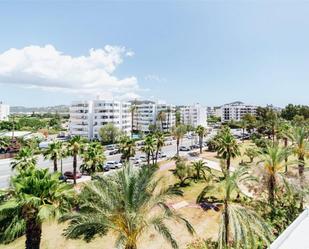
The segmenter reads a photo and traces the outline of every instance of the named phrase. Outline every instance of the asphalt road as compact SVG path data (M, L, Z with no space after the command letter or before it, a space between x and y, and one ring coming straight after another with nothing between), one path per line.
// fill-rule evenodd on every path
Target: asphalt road
M10 176L14 173L11 169L10 163L12 162L12 159L1 159L0 162L0 188L4 188L8 187L9 183ZM173 157L176 153L176 140L172 141L172 145L162 147L162 151L168 156L166 157ZM53 168L53 162L49 160L44 160L43 156L39 156L38 159L38 167L43 168L49 168L52 172ZM67 159L63 159L63 172L72 170L72 165L73 161L72 158L65 158ZM186 138L181 141L180 145L187 146L197 143L197 138L188 139ZM107 161L112 160L119 161L120 159L121 154L116 154L118 155L107 156ZM136 154L137 157L145 154L139 151ZM81 159L78 159L78 166L82 163ZM181 155L187 155L187 152L180 152ZM59 161L58 165L59 171L60 169L60 163Z

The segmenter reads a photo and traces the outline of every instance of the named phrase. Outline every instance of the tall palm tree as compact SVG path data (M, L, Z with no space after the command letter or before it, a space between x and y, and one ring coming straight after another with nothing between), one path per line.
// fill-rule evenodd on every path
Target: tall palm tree
M158 132L156 133L155 134L155 146L156 150L155 159L156 163L158 159L158 155L163 146L164 146L165 140L164 134L162 132Z
M70 153L69 152L68 150L69 144L65 142L62 142L61 144L59 156L60 162L60 167L61 177L63 174L63 159L68 157Z
M172 110L168 105L166 112L167 118L167 132L171 131L170 130L170 122Z
M54 168L54 172L57 172L58 170L58 161L61 156L60 154L61 152L61 142L58 141L54 141L48 145L47 149L43 151L44 158L53 161Z
M247 124L246 120L242 119L241 118L240 125L240 126L242 130L242 141L244 144L244 137L245 129L247 128Z
M136 102L135 100L134 104L132 104L130 108L131 118L131 137L133 136L134 130L134 115L137 110Z
M26 236L25 249L39 249L40 245L42 229L42 223L47 220L58 218L60 214L66 212L70 207L74 195L70 185L59 181L59 174L51 174L48 169L37 169L33 166L30 166L19 172L11 178L10 188L4 193L4 200L0 205L0 241L3 243L8 243L25 234Z
M203 144L203 139L206 134L207 130L205 129L206 128L200 125L198 125L195 130L196 130L196 134L197 133L199 138L199 142L200 154L202 154Z
M293 150L294 154L297 156L299 177L301 188L304 189L304 175L305 157L309 155L309 140L308 142L309 135L308 130L303 126L297 126L299 127L294 127L292 132ZM301 200L301 204L300 208L302 209L303 207L303 197Z
M164 130L163 123L166 119L166 115L165 111L161 110L163 111L159 111L159 113L157 115L157 120L160 122L161 126L161 131L162 131Z
M81 137L79 136L75 136L71 138L68 143L68 150L70 154L73 158L73 172L74 184L76 184L76 180L77 164L77 157L81 152L82 146L84 142L84 139Z
M260 151L260 159L261 159L258 163L258 164L263 163L263 169L267 176L268 200L270 207L274 207L275 198L275 194L277 183L277 179L284 168L286 164L285 161L286 156L289 154L289 151L284 148L281 148L277 143L274 144L270 146L267 146L267 148Z
M219 193L221 194L215 199L219 198L216 202L223 205L219 232L218 241L218 249L237 248L248 248L256 248L256 240L261 240L267 245L271 240L271 232L265 221L253 210L244 203L242 197L247 196L242 191L241 185L244 183L255 180L248 172L248 168L244 166L241 166L229 174L224 174L218 177L214 176L213 182L205 187L202 191L197 200L199 202L208 197L215 196ZM221 165L222 171L223 173L225 170L225 165Z
M240 155L239 145L238 145L236 140L228 127L224 127L217 135L215 139L216 144L216 148L215 148L218 154L221 158L226 160L226 168L227 172L229 172L231 164L231 159L236 157Z
M156 143L153 135L150 134L146 136L144 140L145 143L142 149L142 151L146 154L147 158L147 162L149 166L150 163L150 156L152 159L153 164L155 164L155 157L154 155L156 147Z
M184 136L187 130L186 131L186 126L181 124L179 125L175 127L174 126L172 130L172 134L176 139L176 155L179 156L179 149L180 141Z
M35 155L35 151L29 147L23 147L23 149L22 147L16 156L15 155L13 162L12 160L11 165L12 169L16 169L14 168L20 169L24 169L28 167L36 165L37 161L37 156Z
M92 142L83 147L83 154L82 152L81 156L83 160L83 164L80 167L80 168L82 172L86 172L90 175L91 175L97 171L102 171L103 169L103 164L106 159L104 152L103 146L98 142Z
M128 165L123 169L108 177L102 177L87 184L82 191L80 195L80 211L70 214L63 217L63 221L69 221L69 225L65 232L66 237L72 239L77 239L82 238L87 241L92 240L96 235L103 236L112 231L117 237L115 246L127 249L137 249L139 239L151 226L168 241L173 248L178 248L177 241L173 238L171 230L165 223L166 220L172 220L185 224L189 232L193 233L194 231L190 223L174 210L169 208L166 202L172 197L181 194L179 190L170 187L165 189L161 183L162 178L156 179L155 174L156 170L152 167L144 167L137 170Z
M278 125L277 136L277 140L282 139L284 143L284 146L287 150L288 148L288 144L289 138L290 140L292 135L291 132L292 132L291 129L292 128L289 123L285 121L280 121ZM286 164L285 169L285 173L287 173L288 169L288 154L285 159Z
M120 152L122 153L122 157L125 161L129 162L130 157L134 157L136 153L136 148L135 141L127 136L123 136L120 140Z

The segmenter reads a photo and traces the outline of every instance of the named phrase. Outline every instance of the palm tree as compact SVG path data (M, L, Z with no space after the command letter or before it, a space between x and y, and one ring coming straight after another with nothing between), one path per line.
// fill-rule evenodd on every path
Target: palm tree
M68 157L69 156L69 152L68 150L69 144L65 142L62 142L61 144L59 156L60 162L60 167L61 177L63 174L63 159Z
M172 197L181 194L181 191L170 187L166 188L161 184L162 178L155 178L156 169L152 167L144 167L140 169L133 169L129 164L123 169L108 177L99 177L97 180L90 182L85 186L80 195L80 211L70 214L63 217L62 221L69 221L69 225L65 232L66 237L72 239L77 239L82 238L87 241L92 240L96 235L103 236L112 231L117 236L115 248L121 247L127 249L137 249L139 239L151 226L168 241L173 248L178 248L177 241L173 238L172 233L169 228L165 223L166 220L172 220L185 224L189 232L193 233L194 231L190 223L174 210L169 208L166 202Z
M293 150L294 153L297 157L298 165L298 169L300 181L301 188L304 189L304 175L305 157L309 155L309 143L308 138L309 134L305 127L304 126L300 126L298 127L294 127L292 132ZM303 197L301 200L301 205L300 207L302 210L303 206Z
M0 241L3 243L8 243L25 234L26 236L25 249L39 249L40 245L42 229L42 223L45 221L58 218L60 214L64 213L68 210L73 199L73 191L70 185L59 181L59 174L51 174L48 169L37 169L33 166L29 166L19 172L11 178L10 189L5 192L4 199L0 205Z
M274 207L275 198L275 194L277 182L276 178L277 179L278 178L280 171L281 173L285 165L285 159L289 152L285 148L281 148L277 143L274 144L270 146L267 146L267 148L260 151L261 154L260 157L261 160L257 163L263 163L263 169L267 176L268 200L270 207Z
M260 240L267 244L272 240L271 232L265 221L253 210L249 207L243 204L242 196L246 197L242 190L241 185L246 182L255 180L248 172L248 168L244 166L241 166L230 174L223 174L223 177L219 177L212 185L207 185L198 197L197 201L205 199L205 196L211 194L223 193L223 198L222 196L215 202L223 204L221 220L218 239L218 249L239 248L241 244L243 248L256 248L256 241ZM222 171L224 171L225 166L222 165Z
M74 184L76 184L76 179L77 161L77 156L81 153L82 145L84 141L85 140L81 137L79 136L75 136L71 138L68 143L68 150L70 154L73 158L73 172Z
M254 147L249 147L245 149L245 151L244 155L245 155L250 159L250 163L252 163L255 157L257 157L259 154L258 148L256 146Z
M247 128L247 124L246 120L242 119L241 118L240 125L240 126L242 130L242 141L244 144L244 137L245 129Z
M195 173L195 177L198 181L199 180L203 177L205 177L206 171L207 169L207 171L211 170L206 166L206 164L203 160L200 160L192 162L192 168L194 169Z
M215 140L216 142L216 148L215 148L217 152L220 157L226 160L226 166L227 172L229 172L231 163L231 159L236 157L240 155L239 145L238 145L236 140L228 127L224 127L217 135Z
M291 139L291 128L290 124L284 121L281 121L278 125L277 137L278 141L280 139L282 139L284 143L284 146L287 150L288 146L288 140ZM288 156L286 156L285 160L286 164L285 169L285 173L287 173L288 169L287 165L288 161Z
M142 151L146 154L147 158L147 162L149 166L150 163L150 157L152 157L153 164L155 164L155 158L154 154L156 146L156 142L153 136L154 135L147 135L144 140L145 144L142 149Z
M167 117L167 132L171 131L170 130L170 118L172 111L173 110L169 107L168 106L166 111Z
M87 172L87 174L91 175L97 171L102 171L103 169L103 164L106 159L104 152L103 146L98 142L92 142L83 147L83 154L82 152L81 156L83 160L83 164L80 167L80 168L82 172Z
M36 165L37 161L37 157L35 154L34 150L29 147L22 147L11 163L12 170L13 169L17 168L18 169L24 169L28 167Z
M179 182L178 184L181 188L182 187L186 186L186 181L192 179L194 174L192 166L187 164L186 160L179 158L176 161L176 168L172 171L174 176L178 178Z
M130 108L131 118L131 136L133 136L134 130L134 115L137 110L136 102L135 100L134 104L132 104Z
M176 139L177 157L179 156L179 147L180 141L184 136L186 132L186 126L181 124L175 127L173 127L172 134Z
M161 110L163 111L159 111L159 113L157 115L157 120L160 121L161 127L161 131L163 131L164 127L163 128L163 123L166 119L166 115L165 111Z
M136 153L136 148L135 141L127 136L123 136L120 140L120 152L122 153L122 157L125 161L129 162L130 157L134 157Z
M43 152L44 158L49 160L53 160L54 170L54 172L57 172L58 168L58 161L61 156L60 154L61 152L61 142L57 141L55 141L49 144L47 149Z
M200 125L199 124L196 128L196 133L198 134L199 138L199 142L200 154L202 154L203 143L203 139L207 131L208 130L204 129L206 128Z
M162 132L159 132L155 133L155 144L156 150L155 159L157 163L158 157L159 152L164 145L165 141L165 138L163 133Z

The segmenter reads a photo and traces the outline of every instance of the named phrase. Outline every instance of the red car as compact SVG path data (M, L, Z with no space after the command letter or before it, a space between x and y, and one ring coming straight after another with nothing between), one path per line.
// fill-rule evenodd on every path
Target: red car
M64 176L68 179L74 179L74 176L72 171L66 171L64 174ZM78 179L82 177L82 174L80 172L76 172L76 179Z

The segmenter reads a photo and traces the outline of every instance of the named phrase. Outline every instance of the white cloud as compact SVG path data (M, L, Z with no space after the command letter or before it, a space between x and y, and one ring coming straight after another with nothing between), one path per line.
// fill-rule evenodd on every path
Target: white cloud
M90 49L88 55L75 57L63 53L59 51L52 45L46 45L41 47L32 45L19 49L12 48L0 54L0 83L17 85L28 88L38 88L51 91L69 92L96 95L100 94L116 96L131 95L135 94L140 89L136 77L132 76L119 79L115 74L115 70L123 62L124 58L133 56L134 52L130 51L123 47L112 46L108 45L101 49Z

